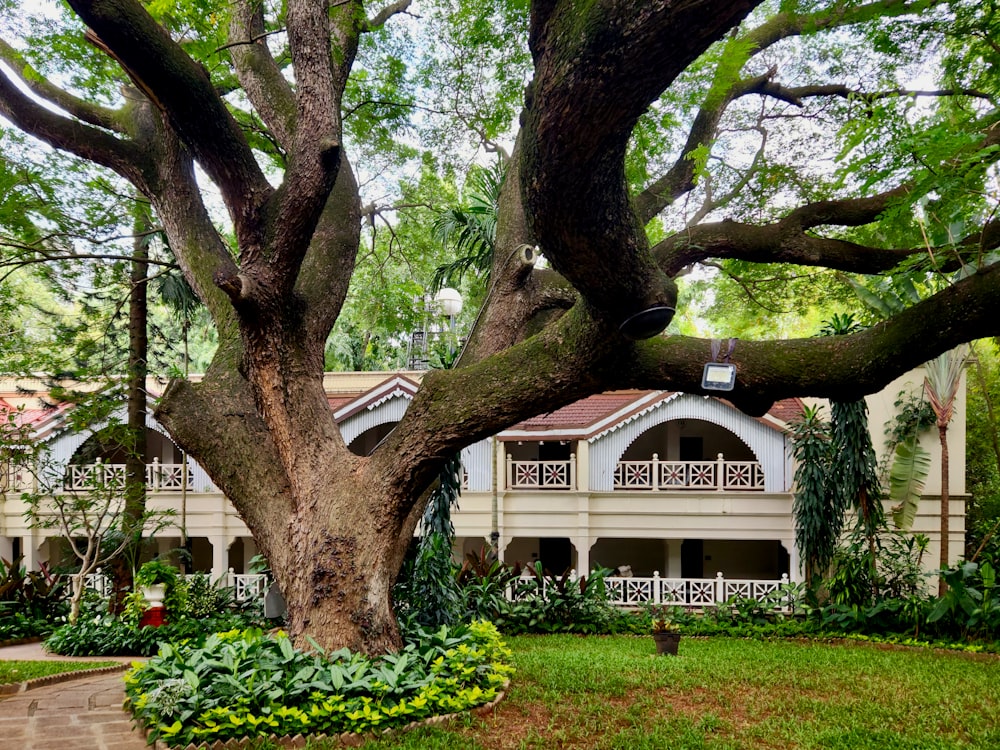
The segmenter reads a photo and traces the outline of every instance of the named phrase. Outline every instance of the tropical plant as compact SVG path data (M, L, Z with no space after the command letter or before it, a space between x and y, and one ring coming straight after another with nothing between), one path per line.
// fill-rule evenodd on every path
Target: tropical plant
M159 559L153 559L142 564L134 575L135 585L140 588L158 584L168 586L177 585L179 573L177 568Z
M795 522L796 546L800 553L807 583L811 583L829 567L843 524L844 514L842 508L833 502L834 496L830 491L829 469L831 460L829 424L823 421L820 406L806 406L801 415L790 423L789 427L796 466L794 479L795 489L792 511Z
M831 503L836 512L844 513L849 507L857 511L857 522L863 529L868 542L871 573L869 580L874 584L877 580L875 570L877 563L877 537L884 524L881 487L877 475L877 461L868 426L867 404L864 399L845 401L833 399L831 403L830 462L828 469L828 490L833 496ZM843 336L859 331L862 327L850 314L834 316L824 324L820 335Z
M945 592L939 598L928 618L930 624L942 621L954 627L952 634L963 638L973 634L995 639L1000 635L1000 589L998 585L996 571L988 561L980 565L973 562L964 562L958 566L942 571L941 577L946 583Z
M466 195L467 205L442 210L434 221L433 230L434 237L443 245L452 248L458 257L454 261L440 266L435 270L430 290L434 292L445 286L459 286L465 274L471 271L478 277L486 277L493 263L497 217L501 191L507 167L501 157L497 157L488 168L473 169L469 174Z
M954 406L968 354L968 348L963 345L940 355L926 364L924 387L931 406L935 413L941 448L940 468L941 472L940 535L940 567L944 570L949 566L950 558L949 540L950 530L950 466L947 436L948 427L952 419ZM947 581L943 575L939 583L939 595L943 596L947 588Z
M910 436L897 444L894 451L894 456L889 475L889 500L894 503L891 509L894 525L900 529L907 530L911 528L916 516L925 483L930 467L930 453L920 445L918 436Z

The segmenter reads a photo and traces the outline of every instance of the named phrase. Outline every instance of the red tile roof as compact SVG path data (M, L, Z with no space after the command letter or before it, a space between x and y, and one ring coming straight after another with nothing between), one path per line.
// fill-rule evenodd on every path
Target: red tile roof
M616 391L594 395L547 413L523 421L511 427L512 430L542 430L584 428L626 407L650 391Z
M776 402L771 408L768 413L769 415L787 423L796 419L801 416L804 410L804 404L800 398L790 398Z

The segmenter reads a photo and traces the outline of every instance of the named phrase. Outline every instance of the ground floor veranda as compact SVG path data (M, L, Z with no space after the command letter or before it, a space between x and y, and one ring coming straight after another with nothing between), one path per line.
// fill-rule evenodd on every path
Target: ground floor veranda
M464 492L453 518L456 529L456 559L468 553L482 554L495 534L501 559L510 564L540 561L550 572L588 571L598 566L611 569L628 567L637 577L711 579L721 574L727 578L777 580L786 574L792 582L801 579L799 556L795 546L791 494L717 492L695 493L662 492L622 493L559 492L541 491L519 492ZM218 578L227 573L246 573L258 548L232 506L219 493L191 493L182 500L172 493L152 493L148 504L173 511L172 525L156 534L148 554L167 553L185 545L190 555L190 570ZM66 545L55 529L28 528L19 499L11 493L6 496L0 516L0 555L8 560L21 555L27 569L37 569L41 563L72 563ZM914 530L931 538L924 562L928 570L938 566L938 498L923 499ZM953 559L960 556L964 545L964 498L952 500L950 544ZM181 528L186 530L187 545L182 542Z

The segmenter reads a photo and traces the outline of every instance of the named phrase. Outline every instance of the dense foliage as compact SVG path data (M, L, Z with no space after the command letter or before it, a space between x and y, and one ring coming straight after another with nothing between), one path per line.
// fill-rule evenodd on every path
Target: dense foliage
M263 618L261 605L255 601L238 605L233 599L232 589L214 586L205 574L180 578L170 566L160 564L146 568L145 580L168 578L173 580L165 601L166 623L157 627L140 625L142 613L148 605L139 591L128 594L124 611L121 615L109 614L107 601L90 590L85 598L77 622L61 624L45 641L45 648L52 653L70 656L123 655L148 656L155 654L161 644L205 636L216 632L253 627L271 627L274 623Z
M67 590L65 579L54 575L45 567L37 571L27 571L22 564L22 557L11 560L0 558L0 642L39 636L51 632L57 622L69 612L65 599Z
M511 675L510 655L492 624L477 621L461 628L422 632L398 653L373 659L343 650L328 653L296 650L283 632L269 637L255 630L222 632L205 638L162 646L156 657L129 672L125 679L128 705L136 719L150 730L150 737L159 739L171 746L266 735L363 733L401 727L431 716L462 711L495 699Z

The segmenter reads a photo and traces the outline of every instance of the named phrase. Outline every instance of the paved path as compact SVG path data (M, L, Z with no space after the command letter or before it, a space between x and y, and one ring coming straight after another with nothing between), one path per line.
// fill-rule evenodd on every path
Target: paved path
M81 677L36 688L0 699L0 748L32 750L145 750L147 746L144 737L132 729L131 718L122 708L124 693L121 672ZM0 648L0 660L30 660L47 659L91 661L109 660L132 661L128 659L78 659L45 654L37 643Z

